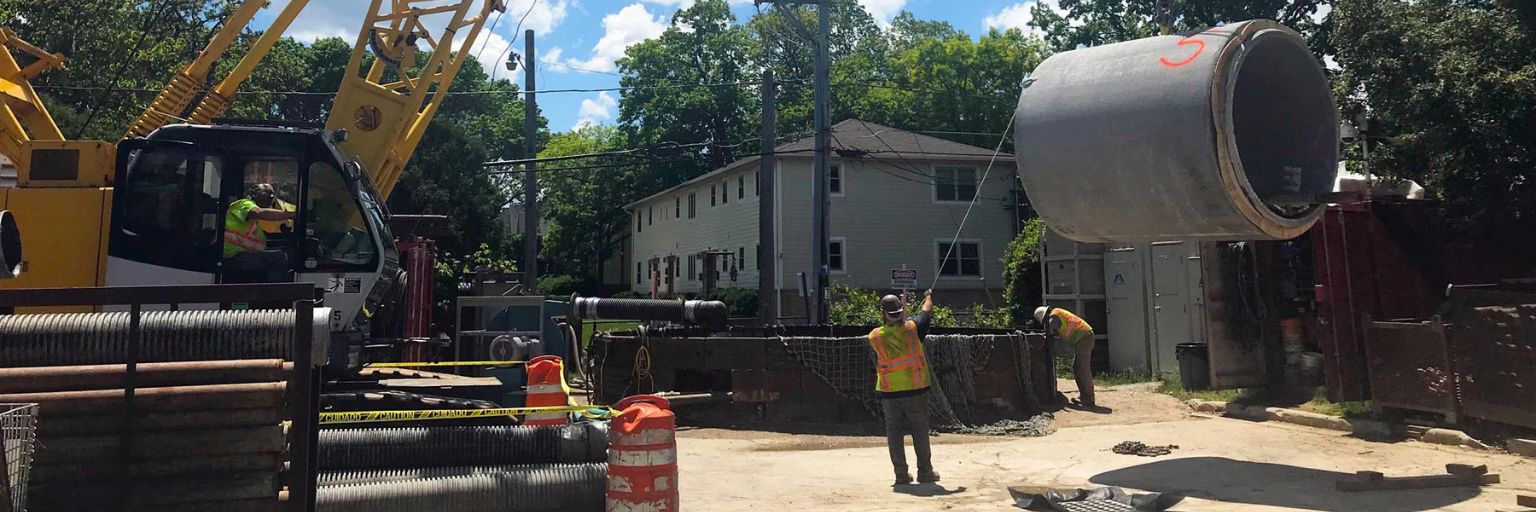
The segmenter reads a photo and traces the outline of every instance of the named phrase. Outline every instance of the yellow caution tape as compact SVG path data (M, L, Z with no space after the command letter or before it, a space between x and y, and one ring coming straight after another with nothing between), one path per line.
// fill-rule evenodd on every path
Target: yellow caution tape
M323 412L319 414L319 424L335 424L434 420L490 417L519 416L528 414L562 412L577 412L588 418L607 418L615 412L604 406L547 406L541 407L499 408L487 409L425 410L383 411Z
M388 362L368 363L364 367L381 368L402 368L425 367L445 367L468 366L517 366L527 364L527 361L449 361L445 362Z

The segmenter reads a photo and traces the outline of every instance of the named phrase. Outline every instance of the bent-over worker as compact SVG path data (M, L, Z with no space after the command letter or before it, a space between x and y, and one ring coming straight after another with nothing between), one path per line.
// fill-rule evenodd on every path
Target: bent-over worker
M923 348L923 339L929 328L933 306L930 289L925 295L921 311L909 320L901 299L893 295L884 295L879 304L883 324L870 332L868 339L877 356L876 386L885 421L889 451L895 474L895 485L912 484L905 456L904 437L910 434L917 461L917 481L925 483L939 481L940 477L933 469L930 454L928 392L932 377Z
M1055 334L1060 340L1071 348L1074 355L1073 372L1079 391L1080 402L1083 407L1091 408L1096 407L1091 363L1094 346L1093 328L1080 317L1065 309L1042 306L1036 309L1034 315L1036 320L1044 326L1047 335Z

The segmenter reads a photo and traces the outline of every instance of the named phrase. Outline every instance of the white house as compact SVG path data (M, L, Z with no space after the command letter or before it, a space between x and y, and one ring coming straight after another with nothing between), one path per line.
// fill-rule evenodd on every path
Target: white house
M919 289L932 285L940 302L962 307L977 303L994 308L1002 305L1002 255L1015 233L1015 162L1009 154L856 120L845 120L832 127L828 234L831 283L876 290L890 289L892 269L916 269ZM654 286L660 294L696 293L715 288L757 288L759 263L758 157L754 155L625 206L633 222L626 254L626 276L633 291L648 295ZM813 138L807 138L778 146L775 154L774 223L778 262L775 280L781 316L803 315L798 273L811 273L811 190ZM969 217L953 246L957 231L969 208Z

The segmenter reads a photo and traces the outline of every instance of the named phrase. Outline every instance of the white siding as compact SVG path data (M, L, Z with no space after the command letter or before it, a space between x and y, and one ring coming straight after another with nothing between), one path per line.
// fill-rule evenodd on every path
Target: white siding
M919 287L930 286L938 270L937 242L953 239L969 202L936 202L932 177L936 166L974 166L978 180L986 172L987 161L867 159L833 159L842 166L843 194L831 198L828 236L845 240L845 271L829 276L833 283L868 289L888 289L890 270L904 267L919 270ZM687 276L687 256L704 250L745 248L748 258L735 283L722 275L721 288L756 288L757 203L753 182L757 167L754 162L634 205L630 215L632 250L626 277L635 291L649 292L650 283L646 275L638 285L634 283L635 261L644 267L651 258L676 255L683 269L673 291L686 294L701 291L702 281ZM981 276L940 278L934 288L1002 291L1002 257L1014 234L1013 210L1005 208L1012 189L1015 168L1011 157L996 161L986 181L977 185L978 198L959 238L981 244ZM790 292L798 287L797 273L811 271L811 158L799 156L779 158L776 219L779 224L779 288ZM730 182L731 202L709 206L710 188L724 181ZM645 213L655 207L655 220L635 233L634 212ZM697 218L687 219L687 194L697 193ZM738 174L746 177L745 197L739 200L734 191ZM673 199L680 196L682 219L673 217Z

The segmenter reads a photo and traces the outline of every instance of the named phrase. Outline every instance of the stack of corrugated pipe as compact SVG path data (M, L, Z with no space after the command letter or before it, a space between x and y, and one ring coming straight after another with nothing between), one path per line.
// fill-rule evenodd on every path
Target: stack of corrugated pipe
M126 313L47 314L0 316L0 402L39 402L38 441L31 481L30 511L39 512L66 510L126 510L238 512L280 510L287 441L285 394L293 363L285 361L292 342L294 311L169 311L143 313L139 356L133 381L133 413L128 413L126 396L129 319Z
M320 431L318 460L321 471L316 508L322 512L412 512L435 511L471 512L602 511L606 489L608 431L606 422L585 422L566 425L536 426L465 426L327 429Z

